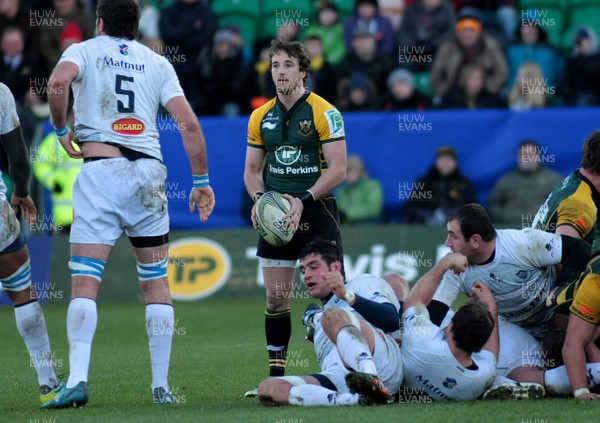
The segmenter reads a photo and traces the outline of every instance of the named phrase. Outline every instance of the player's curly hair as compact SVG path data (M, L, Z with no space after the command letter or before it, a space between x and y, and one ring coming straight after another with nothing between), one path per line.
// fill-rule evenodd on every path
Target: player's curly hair
M458 222L462 233L465 240L469 240L472 236L476 234L480 235L484 242L491 242L496 236L496 232L491 220L484 207L476 203L471 203L461 206L450 214L447 220L449 222L456 219Z
M97 17L103 19L105 26L105 30L106 34L112 37L134 40L138 37L138 28L141 12L138 3L134 0L99 0L97 6Z
M300 251L299 256L300 261L311 254L320 255L325 262L330 265L338 260L341 264L341 274L345 279L344 262L342 251L340 246L336 241L328 240L318 237L311 241Z
M453 326L452 331L452 337L457 347L469 353L479 352L488 340L494 328L495 323L493 318L487 307L479 303L471 302L460 307L456 312L452 319Z
M582 153L581 167L587 170L596 175L600 175L600 131L593 131L586 139L582 147Z
M305 46L298 41L284 41L280 39L276 39L271 42L271 46L269 49L269 60L272 60L273 55L282 51L298 60L300 71L305 71L306 75L303 80L305 82L309 72L311 63L310 54Z

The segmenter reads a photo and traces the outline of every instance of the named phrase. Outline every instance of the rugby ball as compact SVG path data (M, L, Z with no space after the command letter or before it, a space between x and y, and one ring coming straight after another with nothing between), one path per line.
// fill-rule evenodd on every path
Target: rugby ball
M256 203L256 221L259 233L265 241L274 246L283 246L290 242L295 233L285 228L284 215L290 210L291 206L288 200L284 199L281 193L270 191L263 194Z

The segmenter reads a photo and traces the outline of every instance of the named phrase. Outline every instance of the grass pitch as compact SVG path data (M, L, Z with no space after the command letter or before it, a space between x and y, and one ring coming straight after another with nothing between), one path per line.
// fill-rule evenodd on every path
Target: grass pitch
M151 402L149 356L144 321L144 306L140 303L114 304L98 304L99 322L93 346L90 373L90 403L82 409L39 410L37 381L23 342L15 327L13 310L9 307L0 308L0 315L3 323L0 329L2 373L0 380L0 422L50 423L77 422L253 422L281 423L372 422L506 422L523 423L596 422L600 420L600 401L583 403L572 399L547 399L535 401L476 401L465 403L396 404L367 408L358 407L261 407L256 400L242 397L245 391L254 387L267 373L267 361L264 343L263 318L264 300L206 300L192 303L176 303L176 321L170 375L171 387L181 404L158 407ZM293 319L294 329L290 346L288 374L307 374L318 370L312 344L305 341L300 315L307 301L294 301ZM58 373L68 372L68 347L66 337L66 303L43 305L51 339L54 363Z

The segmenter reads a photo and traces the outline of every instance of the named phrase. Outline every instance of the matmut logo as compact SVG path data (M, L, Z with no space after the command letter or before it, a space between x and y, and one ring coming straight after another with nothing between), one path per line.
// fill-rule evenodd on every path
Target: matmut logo
M120 134L127 135L139 135L144 131L145 127L143 122L131 117L127 117L115 121L112 125L112 130Z

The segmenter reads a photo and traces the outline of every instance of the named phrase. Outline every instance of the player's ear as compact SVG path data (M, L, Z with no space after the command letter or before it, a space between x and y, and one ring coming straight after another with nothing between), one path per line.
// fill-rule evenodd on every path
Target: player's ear
M482 241L482 239L480 235L479 234L475 234L473 235L472 235L469 241L470 245L474 248L476 248L480 246Z
M103 35L105 28L105 23L103 19L98 17L96 19L96 30L97 34L95 35Z
M340 261L336 261L331 264L331 270L341 272L342 268L342 263L341 265Z

